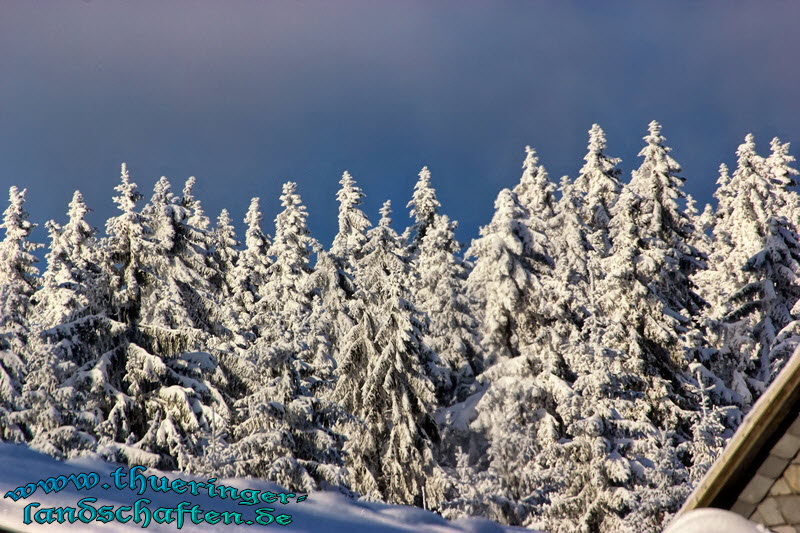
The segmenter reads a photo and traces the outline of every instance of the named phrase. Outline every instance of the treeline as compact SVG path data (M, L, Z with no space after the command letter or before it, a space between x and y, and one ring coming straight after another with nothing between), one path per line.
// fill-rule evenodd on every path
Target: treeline
M340 180L338 231L328 251L308 233L307 212L293 182L284 184L272 237L264 232L258 197L250 203L242 242L226 209L211 223L193 192L193 177L179 193L162 177L146 204L124 165L114 201L120 213L106 222L104 236L87 223L83 196L74 193L65 225L47 222L50 239L45 270L38 271L24 191L12 186L0 250L0 437L64 458L93 453L108 460L211 475L263 477L297 490L335 489L366 498L433 508L449 518L469 514L556 531L658 531L709 466L741 419L799 343L800 275L799 203L789 146L773 139L769 157L758 155L752 135L738 148L736 170L720 169L715 206L698 211L656 122L650 124L639 166L624 183L618 159L607 155L605 135L597 124L590 129L588 152L578 177L552 183L533 149L528 147L519 184L498 194L493 217L465 252L453 236L456 223L443 214L427 169L422 170L408 206L414 223L399 235L393 228L389 201L374 226L360 208L363 192L346 171Z

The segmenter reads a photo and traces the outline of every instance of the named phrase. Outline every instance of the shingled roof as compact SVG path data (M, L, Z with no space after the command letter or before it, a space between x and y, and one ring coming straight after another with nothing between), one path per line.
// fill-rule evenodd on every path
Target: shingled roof
M708 473L703 477L678 514L679 515L696 508L711 507L726 509L780 532L800 532L800 350L797 350L773 382L755 404Z

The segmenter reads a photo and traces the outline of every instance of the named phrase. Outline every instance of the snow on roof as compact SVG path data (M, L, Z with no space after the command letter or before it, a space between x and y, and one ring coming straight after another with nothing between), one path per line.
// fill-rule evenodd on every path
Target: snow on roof
M768 529L761 525L750 521L732 512L718 509L707 508L693 510L684 514L670 524L664 533L769 533Z

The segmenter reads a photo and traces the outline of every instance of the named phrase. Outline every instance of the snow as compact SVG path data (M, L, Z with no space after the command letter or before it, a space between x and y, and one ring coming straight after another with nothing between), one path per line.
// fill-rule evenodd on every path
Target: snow
M691 511L679 517L668 526L664 533L769 533L768 529L761 525L750 521L732 512L719 509L705 508Z
M62 491L45 494L40 488L29 497L15 502L11 497L0 499L0 528L7 528L13 531L38 531L43 527L35 522L27 526L23 524L23 511L25 506L33 502L41 503L32 511L53 507L76 507L78 500L88 497L99 498L93 505L96 509L104 505L131 506L136 499L144 497L153 501L149 506L151 510L161 507L175 507L182 501L198 504L204 510L241 512L245 518L255 516L255 506L240 505L234 500L208 497L208 491L198 490L199 495L154 492L149 488L140 496L137 490L115 488L111 473L121 466L88 457L61 462L21 445L0 443L0 487L3 493L39 480L62 475L96 472L101 480L94 489L79 490L69 483ZM496 533L530 531L525 529L499 525L482 518L467 518L449 522L435 513L418 508L352 500L338 493L321 491L309 494L307 500L297 503L290 497L288 505L277 502L260 506L275 508L275 516L282 513L291 515L293 521L286 526L286 531L316 533L321 531L355 533L361 532L386 533L424 531L434 533ZM117 522L106 524L100 522L47 525L48 531L141 531L141 524L131 521L125 524ZM240 478L215 480L215 485L280 493L285 491L276 485L265 481ZM175 479L208 481L202 478L149 469L142 474ZM206 531L213 528L207 524L192 524L187 513L187 522L180 530L189 532ZM220 525L224 532L251 531L259 525ZM147 527L148 531L176 531L176 524L158 524L154 522ZM112 486L107 490L100 488L107 480ZM128 472L130 467L122 466L122 472Z

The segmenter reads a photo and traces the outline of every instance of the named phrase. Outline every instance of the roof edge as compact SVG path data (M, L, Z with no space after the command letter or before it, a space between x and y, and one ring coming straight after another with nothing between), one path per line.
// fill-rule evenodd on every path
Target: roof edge
M736 476L760 454L765 443L769 441L778 428L783 417L792 414L790 406L798 401L800 390L800 347L798 347L773 382L756 402L712 466L699 482L677 514L676 518L693 509L712 506L723 491Z

